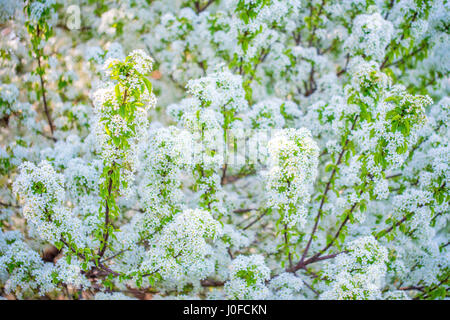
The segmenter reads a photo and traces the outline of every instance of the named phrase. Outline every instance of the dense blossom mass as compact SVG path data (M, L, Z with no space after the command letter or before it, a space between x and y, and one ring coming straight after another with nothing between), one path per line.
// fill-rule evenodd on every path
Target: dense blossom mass
M0 298L7 299L298 299L442 299L448 297L450 269L449 236L450 123L449 40L450 10L448 0L393 0L186 0L124 1L0 0Z

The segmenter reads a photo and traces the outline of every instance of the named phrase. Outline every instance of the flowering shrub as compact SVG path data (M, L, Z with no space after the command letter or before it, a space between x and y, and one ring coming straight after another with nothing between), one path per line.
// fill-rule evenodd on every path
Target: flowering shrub
M78 1L42 0L1 0L0 5L0 290L2 298L133 299L139 298L222 299L439 299L448 297L450 268L449 243L450 115L449 80L449 7L447 1L395 0L338 1L334 0L264 0Z

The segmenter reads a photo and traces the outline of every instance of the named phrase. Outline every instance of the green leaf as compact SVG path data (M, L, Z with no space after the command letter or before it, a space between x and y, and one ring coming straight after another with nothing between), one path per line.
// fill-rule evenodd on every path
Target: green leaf
M152 83L145 77L144 77L141 79L145 82L143 83L146 85L149 95L152 91Z

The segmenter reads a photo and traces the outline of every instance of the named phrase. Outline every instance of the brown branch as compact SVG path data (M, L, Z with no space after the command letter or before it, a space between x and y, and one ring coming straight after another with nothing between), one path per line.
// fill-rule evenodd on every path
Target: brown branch
M392 7L393 9L394 1L396 0L391 0L388 6L387 11L384 17L385 20L387 20L390 14Z
M305 281L303 279L303 282L307 288L311 290L316 296L319 296L319 293L310 285Z
M201 285L204 287L220 287L224 285L225 283L226 282L213 280L207 279L204 280L201 280Z
M239 180L243 178L245 178L251 175L255 174L255 171L253 171L247 174L240 174L232 176L226 176L224 182L224 184L227 184L232 183Z
M424 291L427 291L418 295L416 298L427 298L431 292L435 290L440 287L440 286L448 281L450 277L450 275L447 275L446 277L437 284L429 288L424 288Z
M267 210L264 211L264 212L260 214L257 218L242 229L242 230L246 230L248 229L261 219L261 218L267 214Z
M305 82L305 97L307 97L314 93L316 91L317 87L314 77L315 72L315 68L314 64L312 64L308 82L308 86Z
M62 29L69 32L73 32L75 30L70 29L67 25L60 23L54 26L61 29ZM90 26L83 26L76 30L79 31L87 31L92 29L92 27Z
M311 36L309 42L309 46L312 46L315 36L316 30L317 30L317 26L318 25L314 24L313 29L311 33ZM321 0L323 1L321 2L317 16L317 18L319 18L322 12L325 2L325 0ZM311 20L312 18L312 4L310 8L311 15L310 13Z
M62 236L60 239L60 240L68 249L77 255L80 259L85 260L86 260L86 257L79 253L77 253L77 251L68 243L67 242ZM50 221L52 220L50 219L49 219Z
M38 131L36 131L37 133L48 139L54 141L52 142L56 142L57 140L55 137L46 135L45 133Z
M284 242L286 247L288 247L289 246L287 234L288 230L287 231L287 226L285 223L284 228ZM288 254L289 268L291 269L293 267L292 256L290 250L288 250Z
M352 206L349 212L344 220L341 224L338 230L332 240L322 249L307 261L319 261L322 254L328 250L334 243L337 240L341 233L344 227L347 223L349 220L351 215L358 205L360 203L356 202ZM360 197L363 193L363 189L362 188L359 195ZM363 188L364 188L366 184L365 182Z
M402 174L400 173L396 174L393 174L389 176L386 176L385 179L391 179L402 176Z
M112 180L111 175L113 172L112 168L108 173L109 178L108 187L108 195L105 201L105 228L106 230L103 235L103 239L101 247L98 254L102 258L107 248L107 243L109 236L109 227L110 223L109 214L110 209L109 206L108 201L111 195L112 187ZM111 165L113 166L116 164L114 163Z
M384 236L392 231L394 228L399 226L405 222L408 218L408 216L404 216L401 220L396 223L388 228L379 232L375 237L377 240L382 236Z
M270 52L270 45L267 49L263 49L259 58L257 62L254 66L254 72L251 76L249 80L249 81L253 81L254 77L255 77L256 71L259 65L263 63L267 57Z
M245 208L243 209L237 209L232 212L240 214L244 213L247 213L252 211L256 211L260 209L254 208Z
M22 208L20 206L7 203L5 203L1 201L0 200L0 205L6 207L10 207L20 209L18 208Z
M447 243L440 246L439 249L442 249L446 247L450 244L450 241L447 242Z
M333 169L329 179L326 185L325 192L324 190L319 208L311 234L306 247L299 263L300 264L303 262L308 252L312 242L314 235L317 230L319 221L321 216L324 203L328 192L329 192L331 184L336 173L336 168L341 162L349 141L350 132L354 129L356 123L359 116L357 114L353 121L353 123L349 133L346 139L343 147L340 153L337 161Z
M350 56L348 53L346 56L346 60L344 68L340 70L337 74L337 77L339 77L345 73L346 73L348 66L350 58Z
M202 8L200 5L200 1L195 1L194 4L195 9L197 14L201 13L202 12L208 8L212 3L214 3L215 0L209 0Z
M41 56L39 54L37 57L38 65L39 73L38 71L40 81L42 94L44 109L48 123L50 127L52 137L54 133L54 129L52 120L49 108L48 107L46 96L46 92L43 78L42 73L41 61L40 60ZM39 35L39 26L37 26L38 37Z
M226 175L228 164L226 163L225 162L222 168L221 183L221 185L224 185L226 180ZM226 162L226 159L225 160Z
M104 266L103 264L99 263L99 267L103 270L109 273L109 274L113 274L115 276L121 276L124 274L114 271L108 267Z
M378 239L382 236L386 235L386 234L391 232L394 228L399 226L412 217L414 213L411 213L407 214L399 221L393 225L388 228L384 230L380 231L376 237L376 239ZM444 183L438 188L436 192L438 192L443 189L446 185L446 182L442 182ZM431 221L433 221L436 217L440 215L441 214L438 214L434 216ZM421 204L417 207L422 207L423 205Z
M423 292L424 292L424 287L422 286L409 286L407 287L402 287L398 288L398 290L407 291L413 290L417 290Z
M111 260L116 257L124 253L129 250L129 248L127 249L122 250L115 254L109 257L102 260L101 263Z
M36 51L38 66L39 71L38 73L40 81L42 93L44 109L47 119L48 122L50 127L51 133L53 136L53 125L50 113L49 113L47 101L46 96L46 92L44 82L42 75L42 70L41 63L40 59L41 57ZM40 35L40 32L39 25L37 25L37 37L41 36Z
M302 262L300 262L291 268L290 268L285 271L290 272L295 272L300 269L305 269L306 271L306 266L313 263L322 261L332 259L339 255L343 253L348 253L345 250L340 252L328 255L322 256L318 254L315 255L310 258L309 258Z
M299 30L298 34L295 34L295 30L292 35L296 45L299 45L301 41L301 33Z
M107 244L109 237L109 233L110 219L109 215L110 211L108 200L110 199L112 192L112 186L113 182L111 176L114 171L113 169L116 164L114 160L108 173L109 180L108 183L108 193L107 197L105 201L105 228L106 230L103 235L103 241L99 253L100 259L104 254L107 248ZM127 99L128 95L128 89L124 89L124 95L122 100L122 104L126 104Z
M382 69L394 66L403 62L407 59L412 57L418 53L423 49L426 47L426 43L424 43L409 54L404 56L400 59L391 63L388 63L381 67L381 69Z
M316 254L313 257L319 258L323 253L331 247L338 238L340 235L345 225L346 225L350 218L351 213L353 212L356 207L357 207L358 203L354 203L350 210L343 222L341 224L338 230L332 240L322 249Z
M386 54L386 56L380 67L380 70L384 69L389 60L389 54ZM411 25L415 20L417 18L418 12L416 11L413 16L410 22ZM404 38L405 36L405 32L403 31L399 41L400 43ZM393 42L391 41L388 45L385 50L387 51L387 50L391 45ZM409 30L409 27L408 28Z
M209 0L207 4L200 9L199 13L200 13L207 9L215 0Z

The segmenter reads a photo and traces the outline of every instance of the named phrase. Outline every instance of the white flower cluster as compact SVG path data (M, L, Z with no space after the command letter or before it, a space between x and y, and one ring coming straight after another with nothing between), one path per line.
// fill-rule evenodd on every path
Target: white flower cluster
M117 59L105 62L110 71L110 77L117 82L110 81L93 93L96 118L95 125L95 130L102 154L102 158L108 167L115 163L129 169L123 170L126 181L132 179L131 174L136 170L139 152L138 147L140 141L145 137L148 125L147 114L148 109L155 107L156 98L151 89L150 81L145 77L151 70L153 60L141 50L134 50L123 62Z
M81 265L81 261L77 257L73 257L69 263L66 258L58 259L55 264L54 271L54 278L57 283L63 283L66 285L70 285L76 288L82 289L91 287L91 283L83 272Z
M265 264L263 256L258 255L245 256L241 255L232 261L230 268L230 280L226 282L224 288L227 298L240 300L245 299L251 299L255 300L268 298L270 292L265 283L270 278L270 271Z
M255 129L269 129L271 128L280 129L300 118L301 114L296 104L291 101L283 101L277 98L271 98L260 102L259 102L252 106L247 115L245 127Z
M267 186L269 199L268 206L279 210L285 224L290 228L297 226L302 229L305 226L307 217L307 211L306 206L310 200L312 190L312 186L317 176L318 156L318 146L312 138L311 133L305 128L299 129L285 129L276 132L274 136L269 142L268 148L270 156L270 170L267 176Z
M15 103L18 98L19 94L19 91L17 87L13 84L4 84L0 83L0 100L2 109L2 113L0 115L1 116L8 113L7 110L3 110L3 108L10 107L14 103Z
M199 205L212 211L219 216L227 214L221 195L221 178L218 172L222 166L230 161L228 149L231 143L228 139L230 135L242 129L242 122L239 117L248 110L248 103L245 98L245 92L242 86L242 77L238 75L233 75L229 70L217 72L196 80L189 81L187 88L192 97L184 99L178 104L169 106L169 114L174 117L178 124L192 134L191 147L189 154L189 162L192 166L195 179L196 188L199 193Z
M246 61L246 62L257 56L260 51L265 49L275 42L278 36L272 29L268 27L274 24L283 25L287 24L287 18L291 12L297 12L300 8L301 1L290 1L288 2L276 0L266 1L252 1L230 0L226 2L226 6L235 10L236 16L224 21L229 25L230 30L228 36L232 35L234 38L238 38L238 35L245 35L249 37L249 40L245 40L234 48L225 48L234 51ZM215 39L219 44L221 39Z
M149 75L153 68L153 66L154 60L150 57L142 50L138 49L131 52L127 58L127 59L134 67L134 71L137 72L142 75Z
M234 75L227 70L211 74L206 77L194 80L190 80L187 85L187 90L193 97L197 98L201 107L216 113L216 120L220 126L224 128L227 120L224 113L229 112L237 113L244 112L248 109L248 103L245 97L245 92L242 86L242 78L238 75ZM192 110L190 110L190 114L192 115Z
M403 225L410 227L409 228L410 231L417 231L416 236L422 233L422 237L424 240L428 238L432 229L430 226L431 220L433 216L430 206L427 205L434 200L431 192L427 191L410 188L403 194L393 197L393 203L394 211L391 218L397 221L402 220L404 216L408 216L412 215L412 219Z
M120 1L81 1L82 19L55 0L14 1L0 0L0 291L4 297L35 298L44 295L61 298L126 299L144 292L156 299L444 299L448 296L449 236L450 131L448 1L372 1L234 0ZM57 24L57 16L69 19Z
M55 0L40 0L36 1L32 1L29 6L30 6L29 11L30 9L29 16L29 20L35 23L36 23L43 18L44 14L48 14L48 13L55 4Z
M183 195L181 188L181 169L189 162L186 158L189 154L192 143L189 132L173 127L168 128L158 128L151 131L148 140L144 141L149 147L143 150L142 169L144 174L140 183L139 192L141 205L145 211L142 223L142 229L151 234L154 230L161 227L165 222L182 209Z
M16 10L20 8L20 4L18 1L12 0L4 0L0 2L0 21L5 21L13 16Z
M286 300L291 300L296 298L304 287L303 281L298 277L291 273L283 273L271 279L269 285L269 289L271 290L273 299Z
M198 209L188 209L174 216L172 221L165 226L161 232L152 239L152 243L154 243L146 253L142 264L140 267L140 273L145 274L159 273L165 281L180 281L186 278L200 279L204 278L214 270L214 265L208 262L207 257L213 254L212 248L207 241L216 239L221 234L221 227L219 223L212 218L211 214L206 211Z
M41 239L54 243L59 242L62 237L68 236L80 247L85 240L81 221L72 215L69 209L64 206L65 193L64 188L64 177L56 172L48 162L44 161L37 166L29 162L23 163L20 167L20 174L15 180L13 190L24 201L23 214L27 221L33 233L37 234Z
M346 253L339 254L333 263L328 265L326 271L326 275L331 281L329 289L324 292L321 296L322 299L346 299L367 299L371 300L381 298L381 288L387 270L386 263L388 258L386 249L382 246L371 236L365 236L357 239L349 243L346 249Z
M97 190L97 186L99 178L99 173L101 166L100 161L93 161L90 163L81 158L73 158L68 161L67 166L64 171L64 175L68 191L70 192L74 199L78 199L83 198L86 200L87 197L83 197L87 194L93 193Z
M353 63L351 72L353 76L351 83L345 87L346 94L350 108L359 117L354 120L351 136L352 141L356 144L357 152L363 155L362 160L363 166L362 171L371 176L375 183L373 192L381 199L388 197L388 186L383 175L387 169L394 170L402 166L408 156L408 148L416 142L419 132L426 122L425 108L432 103L430 96L410 95L401 85L392 86L390 78L379 70L375 63L362 61L357 59Z
M390 42L394 32L393 26L391 22L386 20L377 12L370 15L364 14L357 16L353 22L353 31L350 37L347 38L344 45L353 55L363 55L377 61L381 61L385 55L385 49Z
M4 232L0 229L0 279L5 285L5 292L9 294L13 292L17 294L19 298L33 290L38 290L41 295L54 290L55 286L53 279L54 268L52 263L45 263L36 251L32 250L24 241L23 237L19 231L10 231Z

